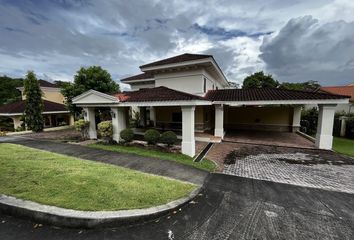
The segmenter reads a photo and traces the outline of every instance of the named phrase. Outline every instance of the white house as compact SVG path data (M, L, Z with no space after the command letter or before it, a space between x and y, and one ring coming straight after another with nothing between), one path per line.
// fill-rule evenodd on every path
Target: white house
M346 96L319 92L314 93L281 89L230 89L228 81L212 55L186 54L176 56L140 66L143 73L120 80L130 85L133 91L129 91L110 95L91 90L76 97L72 102L78 106L83 107L86 119L90 122L90 135L93 139L97 137L94 113L94 109L98 107L110 107L112 111L112 120L114 131L114 139L119 142L121 130L127 127L128 113L129 108L139 108L144 119L143 124L153 126L159 129L182 131L182 153L191 156L195 156L195 132L212 132L215 138L222 139L226 131L233 129L243 129L277 131L296 131L300 128L301 107L308 104L317 104L320 110L316 140L316 147L323 149L332 149L332 131L335 109L336 105L348 103L350 97Z

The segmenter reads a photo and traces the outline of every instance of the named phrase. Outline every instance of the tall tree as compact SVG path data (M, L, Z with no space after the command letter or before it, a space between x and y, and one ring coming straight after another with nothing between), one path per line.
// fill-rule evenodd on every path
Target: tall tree
M279 82L272 77L272 75L268 74L269 75L265 75L263 71L259 71L261 72L257 72L251 75L246 77L243 82L242 88L244 89L257 88L274 88L279 86Z
M21 93L15 88L19 87L23 87L23 79L19 78L13 78L6 76L0 76L0 105L10 103L21 100Z
M109 94L114 93L119 91L119 85L113 81L110 74L99 66L92 66L87 68L83 68L83 67L79 69L74 77L74 83L63 84L61 92L65 96L66 100L66 104L69 109L72 113L78 112L78 110L72 103L72 99L77 96L88 90L92 89L101 92Z
M38 81L33 71L28 71L28 72L24 81L24 94L26 97L26 105L24 115L25 113L25 121L27 128L35 132L39 132L43 130L44 121L42 116L43 108L42 92Z
M295 83L285 82L280 84L280 88L283 88L291 90L301 90L310 91L314 91L321 87L321 85L316 81L311 80L309 81L299 83Z

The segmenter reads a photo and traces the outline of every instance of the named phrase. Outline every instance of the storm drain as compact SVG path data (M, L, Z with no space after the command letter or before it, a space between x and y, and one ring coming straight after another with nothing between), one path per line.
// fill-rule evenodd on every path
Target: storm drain
M210 149L212 147L213 143L211 142L209 142L206 146L200 153L193 161L195 162L199 162L203 159Z

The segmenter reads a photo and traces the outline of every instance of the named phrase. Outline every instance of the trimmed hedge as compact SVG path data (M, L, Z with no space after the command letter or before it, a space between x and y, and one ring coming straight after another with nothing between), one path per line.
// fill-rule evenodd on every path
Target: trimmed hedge
M125 129L120 132L120 138L124 140L124 142L128 142L127 143L132 141L134 138L134 133L132 129L128 128Z
M145 142L146 140L148 144L154 145L158 142L160 138L160 134L157 130L153 129L150 129L145 132L144 136Z
M85 121L84 119L80 119L76 121L75 121L74 125L76 130L80 132L81 133L81 137L84 139L88 138L88 131L89 125L89 121Z
M165 144L169 147L170 147L176 143L177 141L177 136L174 132L170 131L166 131L168 132L165 132L161 135L160 140L161 142Z
M98 128L98 132L101 137L108 141L111 141L113 136L113 129L112 122L110 121L102 121L104 122L100 122L97 126Z

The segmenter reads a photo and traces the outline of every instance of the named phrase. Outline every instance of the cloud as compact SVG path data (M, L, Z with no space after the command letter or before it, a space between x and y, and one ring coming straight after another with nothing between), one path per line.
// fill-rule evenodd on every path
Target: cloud
M268 71L275 74L281 81L294 81L298 82L310 80L316 80L326 85L331 84L343 84L353 80L354 72L354 55L349 53L354 53L354 22L337 21L325 23L322 23L318 20L310 16L296 18L292 19L280 30L278 34L272 37L265 37L263 42L260 48L261 52L260 57L265 63Z
M350 48L350 21L354 20L352 14L354 7L350 0L321 0L315 1L301 0L295 1L289 0L255 1L241 0L210 0L206 5L204 1L176 0L171 1L153 0L130 1L116 0L97 1L91 0L31 0L27 1L11 0L0 0L0 74L23 76L28 69L32 69L39 75L45 75L53 79L72 80L74 74L81 66L100 65L108 70L115 79L139 72L139 65L186 52L213 54L229 80L240 82L249 74L266 68L284 79L291 81L314 78L320 70L328 72L327 76L329 80L343 78L353 81L347 74L353 63L348 57ZM340 52L328 51L329 45L326 41L332 41L339 45ZM311 40L320 35L327 40L319 43L321 46L312 46ZM299 64L303 61L310 61L316 71L304 70L306 64ZM303 77L292 72L295 65L302 67ZM305 20L295 19L305 14L316 16ZM317 49L317 60L312 60L311 55ZM289 49L295 53L282 52L282 48ZM320 57L333 59L319 62ZM333 31L337 27L343 27L338 33ZM298 35L302 37L300 42L295 41ZM346 22L340 22L341 14ZM322 31L313 31L321 26ZM294 18L293 23L288 22L290 18ZM328 48L322 49L323 44Z

